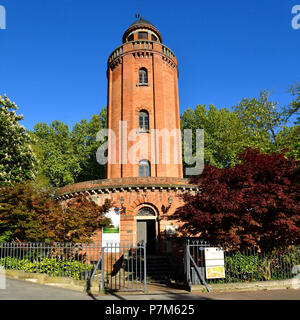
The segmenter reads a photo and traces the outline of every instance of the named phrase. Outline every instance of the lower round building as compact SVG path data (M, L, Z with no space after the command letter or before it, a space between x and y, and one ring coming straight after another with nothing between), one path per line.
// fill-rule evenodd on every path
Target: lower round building
M133 178L107 179L84 182L66 186L58 190L56 194L56 199L63 202L82 194L91 197L89 198L101 206L107 199L111 200L114 208L119 208L120 220L120 228L119 232L120 242L132 242L147 241L147 253L162 253L167 251L166 238L176 236L178 227L180 222L173 220L171 217L178 207L182 206L184 203L180 196L186 192L193 193L198 191L198 186L189 184L187 179L152 177L142 178ZM93 238L94 242L102 243L102 230L99 230Z

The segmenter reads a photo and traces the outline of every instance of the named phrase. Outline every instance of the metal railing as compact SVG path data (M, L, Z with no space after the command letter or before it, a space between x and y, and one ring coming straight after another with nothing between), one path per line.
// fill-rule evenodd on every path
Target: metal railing
M193 241L188 240L185 247L184 254L184 271L187 284L190 292L193 284L203 284L206 288L209 293L210 290L205 278L205 267L203 263L204 259L202 257L202 250L198 250L210 245L206 242L201 240Z
M87 281L86 289L90 289L91 281L98 281L100 292L105 289L109 290L142 291L146 291L147 287L146 254L146 243L119 243L107 244L103 246L99 243L56 243L52 244L40 243L21 243L13 242L11 243L0 243L0 266L7 270L17 270L29 273L37 273L46 274L51 277L64 277Z
M104 247L102 247L102 253L91 276L88 280L87 288L89 288L89 284L94 278L96 274L95 271L101 265L100 278L100 291L101 293L104 289L114 291L147 291L146 247L146 243L140 242L134 244L129 242L127 243L120 243L108 244Z
M258 281L281 280L290 279L295 277L295 270L300 270L300 246L292 246L274 249L270 251L262 252L256 248L251 248L243 250L224 250L224 256L225 278L207 279L205 269L205 260L204 251L206 247L218 247L201 240L196 240L192 241L187 241L185 250L184 261L185 278L188 285L197 284L201 283L205 285L212 283L257 282Z
M97 243L56 243L52 244L42 243L24 243L13 242L11 243L0 243L0 265L7 270L19 270L30 273L43 273L49 276L62 277L70 277L79 280L87 280L94 268L101 254L101 245Z
M225 251L224 252L225 279L212 279L208 281L211 283L223 283L246 282L266 281L273 280L280 280L291 279L295 277L295 267L300 265L300 246L290 246L290 247L274 249L270 251L260 251L256 248L251 248L240 251L235 250Z

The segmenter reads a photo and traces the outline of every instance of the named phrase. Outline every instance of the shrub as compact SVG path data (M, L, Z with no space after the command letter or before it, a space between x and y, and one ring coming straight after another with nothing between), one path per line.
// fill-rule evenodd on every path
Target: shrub
M15 258L9 256L0 259L0 265L4 267L9 270L21 270L25 272L32 273L45 273L51 276L71 277L77 280L82 280L87 272L88 274L92 271L94 267L92 265L74 260L68 260L57 258L48 258L42 257L37 260L31 260L27 258L23 259Z
M277 250L267 253L259 253L248 255L239 252L235 253L225 253L225 257L224 261L225 265L225 274L226 278L223 280L215 280L220 283L241 282L247 282L271 280L280 280L292 278L296 275L292 273L292 268L297 265L300 265L300 248L289 248L291 249Z

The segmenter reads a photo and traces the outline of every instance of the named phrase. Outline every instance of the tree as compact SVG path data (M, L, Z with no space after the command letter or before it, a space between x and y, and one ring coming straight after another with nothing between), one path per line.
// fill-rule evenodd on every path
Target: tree
M42 222L45 215L56 205L47 191L39 191L34 183L27 182L23 183L17 183L12 186L0 188L0 220L2 227L2 231L8 231L10 236L10 237L24 241L43 241L47 236L46 229Z
M111 202L107 199L103 206L99 206L84 196L78 196L68 202L62 211L61 208L57 208L44 218L47 225L47 236L55 241L68 242L82 242L89 241L96 231L105 226L109 226L111 222L110 219L104 217L104 215L111 207Z
M54 121L49 126L45 123L39 123L35 125L33 135L37 142L35 149L39 160L40 168L39 175L43 175L48 178L51 185L55 187L61 187L75 182L75 178L81 171L79 161L75 154L68 126L58 121Z
M282 154L261 154L258 150L248 149L238 157L243 162L231 168L222 169L211 166L206 166L201 176L193 178L192 182L200 186L201 191L194 195L186 193L183 197L185 204L177 210L171 219L177 219L184 222L180 229L183 233L198 235L212 243L218 243L226 247L241 248L256 246L264 250L290 244L300 244L300 230L299 161L288 159Z
M42 189L34 183L30 182L25 183L18 183L11 186L7 186L0 189L0 239L2 235L2 241L8 241L11 239L17 239L21 241L31 241L35 242L50 241L67 241L74 242L89 241L96 231L100 228L109 224L110 220L104 217L105 212L109 209L111 205L107 200L103 206L99 206L87 198L83 196L70 200L64 207L53 199L49 190Z
M102 129L106 128L107 111L106 108L103 108L99 115L93 115L90 121L82 120L73 127L71 134L71 140L73 145L75 157L79 160L80 170L79 174L75 178L75 182L87 181L97 179L102 179L106 177L106 167L98 163L96 157L96 152L100 145L96 140L97 133Z
M239 119L236 113L231 112L227 109L218 109L212 105L210 105L208 110L205 105L199 105L193 110L189 108L181 115L181 129L193 129L193 146L195 146L195 135L196 129L204 129L204 158L205 164L213 165L221 168L231 166L237 163L237 156L243 149L246 143L245 131L242 123Z
M181 129L193 129L193 154L195 157L195 135L196 129L204 129L204 163L222 168L231 167L239 162L237 156L248 147L260 149L264 153L280 152L284 151L287 156L293 158L300 159L299 140L299 119L291 126L291 118L296 115L299 110L300 104L300 83L291 86L288 92L292 95L292 99L288 106L279 106L279 104L270 100L270 92L266 91L261 92L258 98L245 98L240 101L238 105L234 106L231 111L225 108L219 109L212 105L208 108L204 105L199 105L193 110L189 108L181 115Z
M247 142L246 140L247 147L258 148L263 152L269 153L274 152L280 152L285 149L290 149L295 151L289 154L292 156L298 153L295 149L295 141L298 138L292 136L296 133L295 130L299 133L299 127L294 129L294 128L288 125L290 118L298 112L300 104L300 85L295 85L290 87L289 91L292 96L297 96L287 107L281 106L276 102L270 100L269 97L271 93L267 91L260 92L259 98L244 99L236 106L232 108L244 126L247 133Z
M16 104L10 101L8 97L4 95L2 98L0 95L0 184L10 184L14 182L19 182L25 180L32 180L35 176L35 171L36 159L31 149L31 141L29 136L26 132L25 128L20 125L19 121L23 120L23 115L17 115L15 111L18 109Z
M53 187L60 187L78 182L105 178L105 166L101 166L96 159L96 149L100 146L100 142L96 142L96 136L99 130L106 127L106 109L103 109L99 115L93 115L89 122L84 119L75 124L71 132L66 124L58 121L54 121L49 126L45 123L39 123L35 125L32 134L37 142L34 146L34 150L40 163L38 175L39 181L43 181L48 180Z

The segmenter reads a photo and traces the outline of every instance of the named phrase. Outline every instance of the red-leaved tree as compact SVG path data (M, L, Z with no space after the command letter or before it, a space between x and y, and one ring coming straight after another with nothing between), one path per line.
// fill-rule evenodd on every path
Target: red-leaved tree
M299 170L299 161L292 160L285 158L284 154L260 154L258 150L248 149L238 157L243 161L234 167L223 169L210 166L205 167L202 176L192 178L192 182L199 185L201 191L195 195L187 194L183 196L185 204L177 210L171 218L185 222L179 230L184 234L200 235L202 239L231 248L242 248L256 246L263 250L267 250L292 244L299 244L300 240Z
M23 182L0 188L0 241L7 242L13 240L36 242L52 241L53 242L83 242L90 241L96 232L104 226L109 225L111 221L105 215L112 205L108 199L102 206L97 205L86 196L79 196L69 201L63 206L54 200L49 190L44 190L31 182Z

